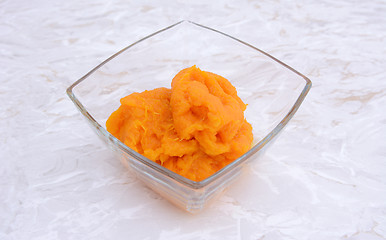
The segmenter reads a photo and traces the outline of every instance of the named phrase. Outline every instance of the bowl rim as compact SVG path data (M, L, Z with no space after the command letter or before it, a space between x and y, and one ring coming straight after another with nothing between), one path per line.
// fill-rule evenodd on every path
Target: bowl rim
M81 113L97 131L116 145L121 150L145 165L171 178L185 186L194 189L200 189L205 187L225 175L233 169L240 166L254 154L264 148L287 124L296 112L312 86L311 80L299 72L288 65L260 49L237 38L215 29L187 20L183 20L159 30L131 44L112 55L87 73L67 88L66 93ZM167 30L175 27L181 24L190 24L212 31L232 39L253 49L265 55L293 72L301 77L305 80L305 85L301 93L289 111L279 123L270 132L248 151L234 161L207 178L201 181L194 181L186 178L156 163L131 149L111 134L95 120L92 116L74 94L73 89L76 86L87 78L93 73L111 60L132 47L143 41Z

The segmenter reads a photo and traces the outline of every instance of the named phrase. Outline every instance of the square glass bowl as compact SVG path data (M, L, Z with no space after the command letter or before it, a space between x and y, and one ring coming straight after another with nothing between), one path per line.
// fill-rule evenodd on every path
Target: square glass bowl
M257 158L267 147L293 116L302 102L311 87L311 80L282 62L259 49L229 35L208 27L188 21L181 21L154 33L128 46L107 59L69 87L66 92L70 98L102 140L112 149L128 168L132 170L146 185L179 207L189 212L194 213L201 211L208 203L227 188L240 174L246 163ZM140 92L160 87L166 87L170 88L171 80L179 71L194 65L205 71L213 72L226 78L236 87L239 96L248 105L245 114L247 121L252 124L254 137L253 147L242 156L207 179L197 182L185 178L163 167L132 150L109 133L105 127L106 120L120 105L120 99L134 92Z

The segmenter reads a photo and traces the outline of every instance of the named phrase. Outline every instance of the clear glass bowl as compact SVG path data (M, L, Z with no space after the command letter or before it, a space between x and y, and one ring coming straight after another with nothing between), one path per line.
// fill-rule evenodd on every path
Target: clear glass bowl
M188 212L195 213L200 211L235 180L247 162L255 159L279 133L292 117L297 110L311 87L311 80L282 62L259 49L229 35L202 25L187 21L181 21L154 33L128 46L107 59L69 87L66 91L68 95L95 131L105 143L113 149L126 166L130 169L148 186L175 204ZM105 124L110 114L119 107L121 98L131 93L162 87L170 88L171 80L179 70L195 65L203 70L218 74L226 78L237 88L238 94L244 102L248 104L245 116L248 122L252 124L254 137L253 147L242 156L207 179L197 182L187 179L163 167L132 150L109 133L105 128Z

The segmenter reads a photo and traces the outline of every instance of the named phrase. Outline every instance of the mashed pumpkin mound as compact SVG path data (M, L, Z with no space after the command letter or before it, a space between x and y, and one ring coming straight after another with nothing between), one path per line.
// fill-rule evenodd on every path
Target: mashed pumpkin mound
M118 110L112 113L106 123L107 130L130 148L159 164L193 181L202 181L233 161L250 149L253 138L251 125L244 118L244 111L247 107L238 96L235 87L226 79L213 73L202 71L194 66L181 71L172 79L172 89L160 88L140 93L134 93L121 99L121 105Z

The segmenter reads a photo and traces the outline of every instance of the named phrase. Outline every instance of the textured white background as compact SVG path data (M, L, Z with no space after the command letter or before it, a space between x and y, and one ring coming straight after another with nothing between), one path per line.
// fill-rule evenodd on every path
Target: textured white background
M0 0L0 239L259 239L321 239L386 239L386 1L254 1L201 1L96 1L78 0L54 1ZM65 88L110 55L142 37L182 19L188 19L224 31L266 51L308 76L313 82L313 87L299 111L275 143L227 193L201 214L193 216L179 210L144 186L128 173L88 127L65 94Z

